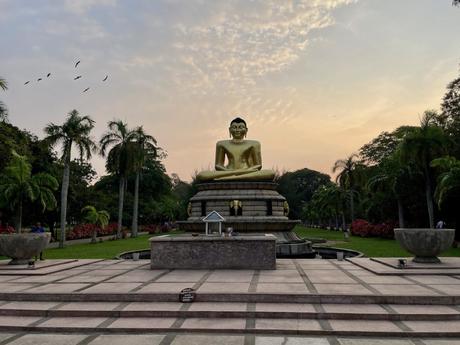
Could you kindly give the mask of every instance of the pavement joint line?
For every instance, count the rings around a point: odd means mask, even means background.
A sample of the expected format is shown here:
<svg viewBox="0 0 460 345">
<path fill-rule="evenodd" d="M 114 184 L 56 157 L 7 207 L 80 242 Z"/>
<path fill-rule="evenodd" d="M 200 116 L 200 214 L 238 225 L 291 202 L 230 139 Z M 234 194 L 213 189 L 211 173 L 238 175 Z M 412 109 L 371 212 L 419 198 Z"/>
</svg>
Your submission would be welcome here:
<svg viewBox="0 0 460 345">
<path fill-rule="evenodd" d="M 70 303 L 71 302 L 63 302 L 59 303 L 52 307 L 48 309 L 48 311 L 51 310 L 57 310 L 61 308 L 61 307 L 66 305 Z"/>
<path fill-rule="evenodd" d="M 258 281 L 259 283 L 260 274 L 260 270 L 255 270 L 254 272 L 250 283 L 248 292 L 251 293 L 256 293 L 257 289 Z"/>
<path fill-rule="evenodd" d="M 162 273 L 147 281 L 142 283 L 137 287 L 129 291 L 130 292 L 136 292 L 151 283 L 153 283 L 159 279 L 160 278 L 172 272 L 174 270 L 170 269 Z"/>
<path fill-rule="evenodd" d="M 401 321 L 389 321 L 391 322 L 395 325 L 400 329 L 405 332 L 412 332 L 413 330 L 403 322 Z"/>
<path fill-rule="evenodd" d="M 122 310 L 132 302 L 121 302 L 120 304 L 113 309 L 111 310 L 114 311 L 120 311 Z"/>
<path fill-rule="evenodd" d="M 449 294 L 439 290 L 426 284 L 422 283 L 410 278 L 410 277 L 403 276 L 402 278 L 403 278 L 411 282 L 421 286 L 432 291 L 440 294 L 445 296 L 449 296 Z"/>
<path fill-rule="evenodd" d="M 0 345 L 5 345 L 14 341 L 22 337 L 28 333 L 25 332 L 21 332 L 16 334 L 8 338 L 3 340 L 4 341 L 0 341 Z"/>
<path fill-rule="evenodd" d="M 358 277 L 354 275 L 350 272 L 334 262 L 332 261 L 334 260 L 329 260 L 330 263 L 344 273 L 350 278 L 352 279 L 373 293 L 378 295 L 382 295 L 382 293 Z"/>
<path fill-rule="evenodd" d="M 426 344 L 423 340 L 419 339 L 408 339 L 415 345 L 426 345 Z"/>
<path fill-rule="evenodd" d="M 331 345 L 341 345 L 341 344 L 337 338 L 335 337 L 327 337 L 326 339 L 329 343 Z"/>
<path fill-rule="evenodd" d="M 173 342 L 176 337 L 176 334 L 168 334 L 164 336 L 164 337 L 159 344 L 160 345 L 169 345 Z"/>
<path fill-rule="evenodd" d="M 332 331 L 333 329 L 330 323 L 327 319 L 318 318 L 317 320 L 323 330 L 328 331 Z M 323 304 L 313 304 L 313 306 L 315 310 L 316 313 L 327 313 L 322 305 Z"/>
<path fill-rule="evenodd" d="M 205 282 L 211 275 L 211 274 L 215 272 L 215 271 L 216 270 L 213 269 L 209 270 L 200 278 L 198 282 L 197 282 L 191 287 L 195 290 L 198 290 Z"/>
<path fill-rule="evenodd" d="M 117 318 L 115 317 L 110 317 L 108 318 L 100 323 L 100 324 L 95 327 L 98 328 L 104 329 L 111 325 L 111 324 L 117 320 Z"/>
<path fill-rule="evenodd" d="M 244 338 L 244 345 L 255 345 L 256 336 L 254 335 L 245 335 Z"/>
<path fill-rule="evenodd" d="M 43 323 L 53 318 L 51 317 L 46 316 L 48 317 L 43 317 L 27 325 L 27 327 L 34 327 L 38 326 Z"/>
<path fill-rule="evenodd" d="M 99 334 L 93 334 L 88 336 L 76 344 L 77 345 L 87 345 L 101 335 Z"/>
<path fill-rule="evenodd" d="M 302 278 L 309 292 L 312 293 L 317 294 L 318 292 L 316 288 L 312 282 L 309 279 L 307 275 L 301 266 L 297 261 L 294 261 L 294 264 L 298 272 Z"/>
</svg>

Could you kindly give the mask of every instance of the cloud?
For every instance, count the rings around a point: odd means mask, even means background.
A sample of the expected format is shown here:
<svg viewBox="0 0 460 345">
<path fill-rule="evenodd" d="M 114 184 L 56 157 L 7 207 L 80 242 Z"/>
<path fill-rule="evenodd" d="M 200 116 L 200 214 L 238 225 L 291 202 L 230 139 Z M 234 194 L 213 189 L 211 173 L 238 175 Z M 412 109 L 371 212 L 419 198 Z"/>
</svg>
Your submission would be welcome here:
<svg viewBox="0 0 460 345">
<path fill-rule="evenodd" d="M 259 79 L 271 73 L 282 71 L 286 69 L 299 59 L 309 45 L 312 30 L 324 28 L 334 23 L 331 12 L 335 7 L 352 2 L 347 0 L 313 1 L 306 0 L 296 1 L 256 0 L 251 2 L 243 1 L 231 1 L 227 6 L 217 6 L 207 12 L 200 22 L 192 24 L 177 23 L 174 27 L 176 35 L 174 47 L 181 59 L 183 67 L 177 75 L 177 82 L 180 86 L 190 88 L 198 93 L 218 87 L 234 91 L 255 85 Z M 200 6 L 200 2 L 195 2 L 195 6 Z"/>
<path fill-rule="evenodd" d="M 64 4 L 65 4 L 65 8 L 69 11 L 76 14 L 83 14 L 90 10 L 91 8 L 99 6 L 114 6 L 117 4 L 117 0 L 66 0 Z"/>
</svg>

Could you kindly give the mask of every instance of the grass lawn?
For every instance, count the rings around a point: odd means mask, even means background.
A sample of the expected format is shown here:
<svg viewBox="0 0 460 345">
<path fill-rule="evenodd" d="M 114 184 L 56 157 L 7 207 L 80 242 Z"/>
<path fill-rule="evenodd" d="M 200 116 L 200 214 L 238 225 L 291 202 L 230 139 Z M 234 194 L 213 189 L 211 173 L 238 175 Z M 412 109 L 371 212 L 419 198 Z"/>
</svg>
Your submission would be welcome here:
<svg viewBox="0 0 460 345">
<path fill-rule="evenodd" d="M 150 245 L 148 239 L 153 235 L 145 234 L 147 235 L 142 235 L 136 238 L 132 238 L 116 240 L 107 240 L 103 242 L 93 244 L 89 243 L 91 239 L 88 239 L 88 243 L 82 244 L 68 245 L 62 249 L 59 248 L 47 249 L 44 254 L 45 259 L 93 259 L 113 259 L 120 253 L 133 250 L 149 249 Z M 182 232 L 170 232 L 171 235 L 177 234 Z"/>
<path fill-rule="evenodd" d="M 355 236 L 351 236 L 348 242 L 344 242 L 344 237 L 342 232 L 336 231 L 312 228 L 308 228 L 301 226 L 297 226 L 294 230 L 301 238 L 323 238 L 329 241 L 336 241 L 336 243 L 331 246 L 349 249 L 356 250 L 369 257 L 397 257 L 412 256 L 411 254 L 401 248 L 399 244 L 396 240 L 376 238 L 364 238 Z M 449 250 L 441 254 L 440 256 L 460 256 L 460 248 L 450 248 Z"/>
<path fill-rule="evenodd" d="M 329 230 L 308 228 L 301 226 L 297 226 L 294 230 L 301 238 L 321 238 L 336 242 L 330 246 L 356 250 L 369 257 L 400 257 L 411 256 L 408 252 L 404 251 L 395 240 L 375 238 L 364 238 L 352 236 L 348 242 L 344 242 L 343 232 Z M 87 243 L 83 244 L 69 245 L 62 249 L 47 249 L 44 254 L 45 259 L 59 259 L 66 258 L 81 259 L 85 258 L 98 259 L 112 259 L 122 252 L 134 250 L 149 249 L 149 244 L 148 239 L 153 235 L 142 235 L 137 238 L 133 238 L 117 240 L 108 240 L 101 243 L 91 244 L 89 238 Z M 460 248 L 451 248 L 440 256 L 460 256 Z M 172 232 L 171 235 L 178 234 L 182 232 Z M 323 246 L 327 244 L 319 244 Z"/>
</svg>

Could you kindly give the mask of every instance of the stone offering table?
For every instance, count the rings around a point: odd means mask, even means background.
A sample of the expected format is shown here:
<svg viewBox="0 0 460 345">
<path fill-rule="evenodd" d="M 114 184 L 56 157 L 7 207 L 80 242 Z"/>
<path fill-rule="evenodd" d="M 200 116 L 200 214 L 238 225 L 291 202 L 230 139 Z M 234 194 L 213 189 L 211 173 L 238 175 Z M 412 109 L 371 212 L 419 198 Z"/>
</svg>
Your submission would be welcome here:
<svg viewBox="0 0 460 345">
<path fill-rule="evenodd" d="M 150 239 L 151 249 L 151 269 L 253 269 L 272 270 L 276 269 L 276 237 L 272 235 L 258 236 L 234 236 L 230 237 L 212 236 L 197 236 L 186 235 L 172 237 L 168 236 L 154 237 Z"/>
</svg>

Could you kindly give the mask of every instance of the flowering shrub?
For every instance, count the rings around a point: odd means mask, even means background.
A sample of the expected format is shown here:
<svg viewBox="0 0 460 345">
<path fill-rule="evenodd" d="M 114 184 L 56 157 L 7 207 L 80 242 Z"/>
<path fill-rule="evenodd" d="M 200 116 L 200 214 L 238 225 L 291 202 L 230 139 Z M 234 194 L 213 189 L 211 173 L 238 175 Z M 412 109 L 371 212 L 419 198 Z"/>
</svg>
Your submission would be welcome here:
<svg viewBox="0 0 460 345">
<path fill-rule="evenodd" d="M 97 235 L 100 236 L 112 235 L 112 234 L 116 233 L 117 227 L 117 223 L 110 223 L 103 229 L 93 224 L 79 224 L 74 227 L 67 235 L 67 239 L 72 240 L 76 239 L 91 238 L 93 233 L 93 231 L 97 231 Z"/>
<path fill-rule="evenodd" d="M 15 231 L 13 227 L 12 226 L 8 226 L 0 225 L 0 233 L 3 234 L 15 233 Z"/>
<path fill-rule="evenodd" d="M 351 223 L 351 233 L 354 235 L 364 237 L 373 237 L 390 238 L 394 238 L 394 233 L 393 229 L 395 228 L 395 224 L 391 222 L 387 222 L 378 224 L 372 224 L 365 220 L 361 219 L 357 219 Z"/>
<path fill-rule="evenodd" d="M 141 227 L 141 231 L 146 232 L 150 233 L 148 234 L 152 234 L 165 233 L 171 231 L 173 228 L 171 224 L 169 223 L 166 223 L 162 224 L 154 224 L 142 225 Z"/>
</svg>

